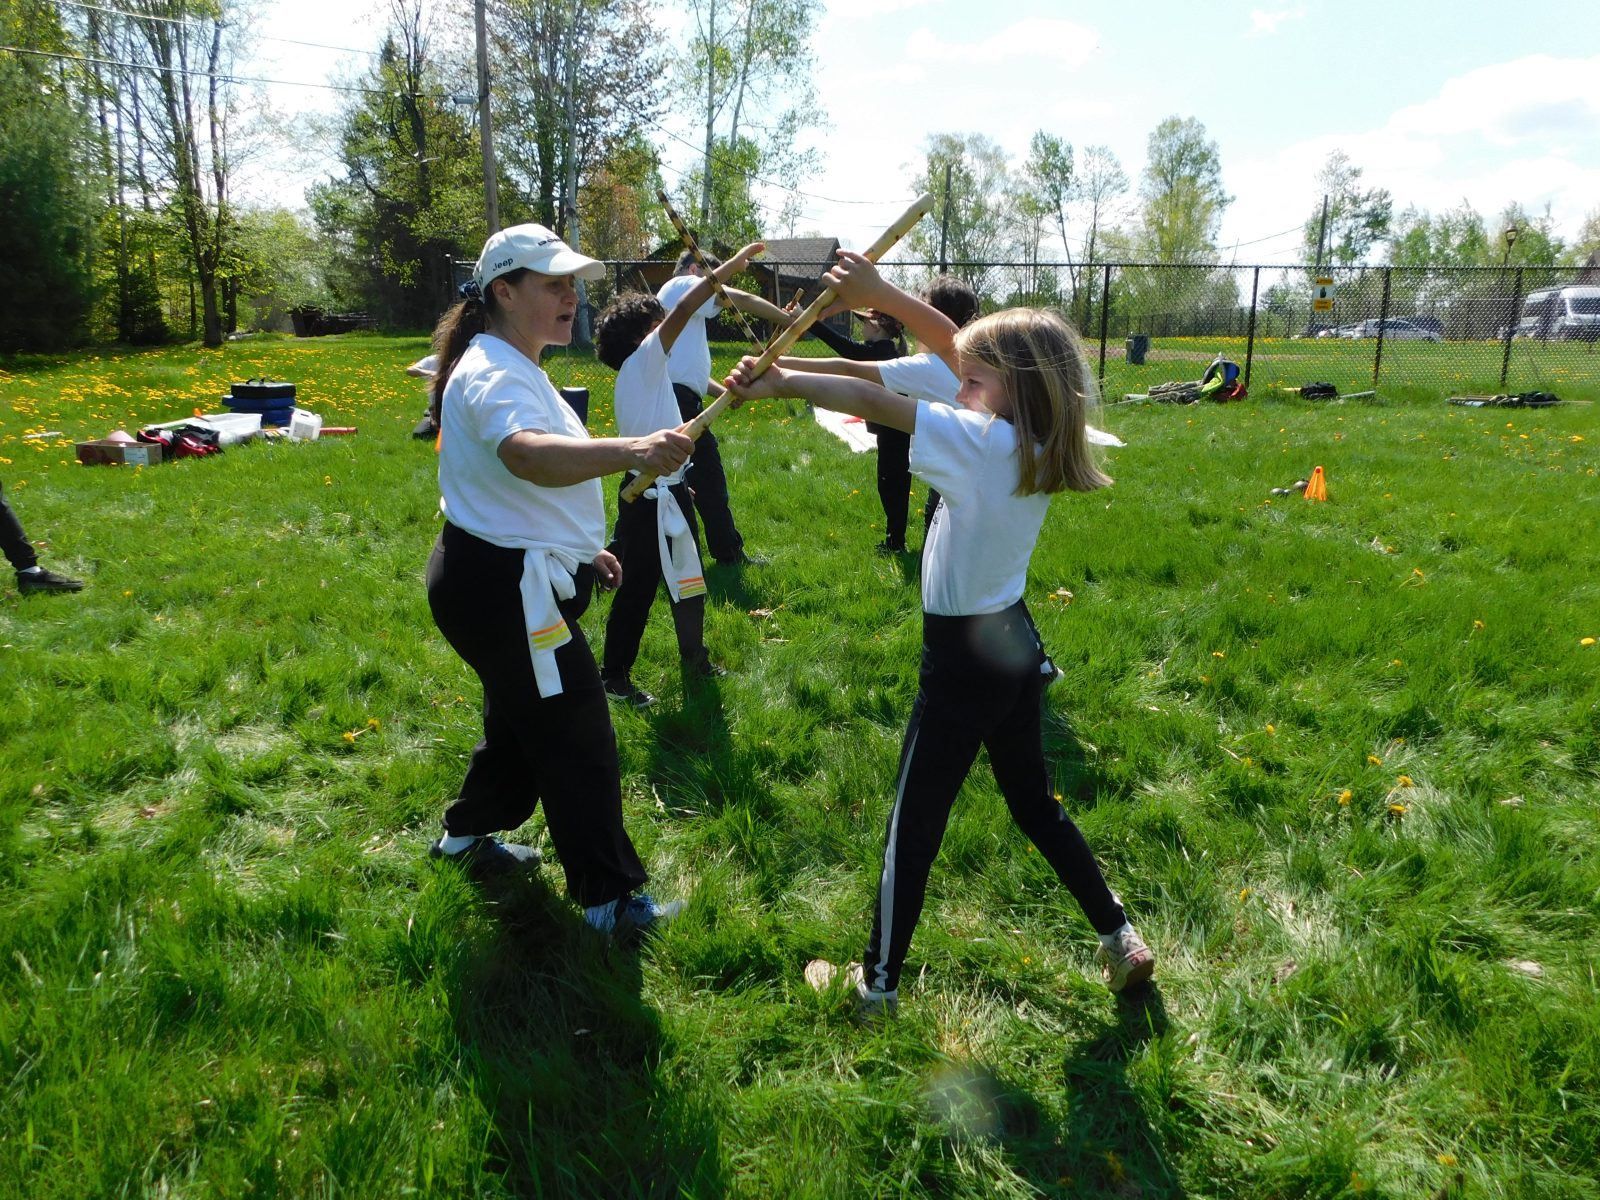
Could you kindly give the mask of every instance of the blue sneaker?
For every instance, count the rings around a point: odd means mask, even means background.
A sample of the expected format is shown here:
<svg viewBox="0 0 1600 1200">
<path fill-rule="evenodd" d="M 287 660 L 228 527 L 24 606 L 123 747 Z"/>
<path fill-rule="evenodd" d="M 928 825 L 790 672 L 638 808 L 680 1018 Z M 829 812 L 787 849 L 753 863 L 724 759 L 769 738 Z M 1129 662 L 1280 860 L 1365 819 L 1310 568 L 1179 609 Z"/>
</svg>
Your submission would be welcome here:
<svg viewBox="0 0 1600 1200">
<path fill-rule="evenodd" d="M 623 896 L 616 901 L 585 908 L 585 919 L 592 927 L 616 940 L 623 940 L 645 935 L 679 915 L 687 905 L 682 901 L 657 902 L 649 895 L 641 892 Z"/>
<path fill-rule="evenodd" d="M 538 848 L 503 842 L 492 836 L 477 837 L 470 846 L 454 853 L 448 853 L 442 847 L 442 837 L 429 846 L 429 859 L 464 865 L 470 877 L 480 881 L 536 869 L 542 861 L 542 855 Z"/>
</svg>

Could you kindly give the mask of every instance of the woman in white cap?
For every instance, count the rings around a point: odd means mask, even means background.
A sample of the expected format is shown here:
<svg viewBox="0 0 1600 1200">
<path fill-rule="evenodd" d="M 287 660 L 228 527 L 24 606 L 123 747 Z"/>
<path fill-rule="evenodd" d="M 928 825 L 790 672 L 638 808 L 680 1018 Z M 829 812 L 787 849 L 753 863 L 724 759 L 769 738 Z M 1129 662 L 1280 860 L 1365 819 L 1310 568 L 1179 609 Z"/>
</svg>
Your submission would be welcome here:
<svg viewBox="0 0 1600 1200">
<path fill-rule="evenodd" d="M 606 547 L 602 476 L 636 468 L 664 476 L 683 467 L 694 445 L 680 430 L 668 429 L 640 438 L 592 439 L 537 364 L 545 347 L 570 343 L 577 300 L 575 277 L 600 278 L 604 265 L 575 252 L 540 224 L 523 224 L 491 235 L 460 301 L 443 316 L 433 338 L 439 361 L 432 391 L 441 426 L 439 477 L 444 524 L 426 569 L 430 609 L 449 644 L 481 678 L 484 695 L 484 736 L 474 749 L 458 798 L 445 810 L 443 835 L 429 848 L 431 857 L 461 863 L 477 878 L 537 867 L 536 849 L 502 842 L 494 835 L 520 826 L 542 800 L 549 834 L 566 874 L 567 888 L 593 926 L 607 933 L 638 931 L 675 914 L 682 904 L 659 904 L 640 891 L 646 875 L 623 824 L 616 740 L 597 666 L 578 623 L 595 585 L 616 587 L 622 568 Z"/>
</svg>

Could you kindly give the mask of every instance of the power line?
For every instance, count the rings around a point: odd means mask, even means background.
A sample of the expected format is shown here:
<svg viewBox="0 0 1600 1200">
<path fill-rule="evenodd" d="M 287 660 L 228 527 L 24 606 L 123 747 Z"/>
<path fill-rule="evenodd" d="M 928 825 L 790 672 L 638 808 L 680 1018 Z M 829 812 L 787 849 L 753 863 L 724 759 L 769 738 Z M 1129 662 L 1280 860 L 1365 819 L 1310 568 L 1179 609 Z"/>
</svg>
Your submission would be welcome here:
<svg viewBox="0 0 1600 1200">
<path fill-rule="evenodd" d="M 158 22 L 196 28 L 204 28 L 204 23 L 177 18 L 133 12 L 128 10 L 86 3 L 81 0 L 57 0 L 62 4 L 81 9 L 126 17 L 137 20 Z M 378 51 L 284 38 L 260 34 L 254 36 L 259 40 L 373 56 L 379 56 Z"/>
<path fill-rule="evenodd" d="M 314 83 L 243 76 L 111 59 L 69 54 L 0 44 L 0 51 L 61 60 L 186 76 L 213 79 L 225 83 L 300 87 L 372 95 L 405 95 L 415 98 L 423 94 L 345 85 Z"/>
</svg>

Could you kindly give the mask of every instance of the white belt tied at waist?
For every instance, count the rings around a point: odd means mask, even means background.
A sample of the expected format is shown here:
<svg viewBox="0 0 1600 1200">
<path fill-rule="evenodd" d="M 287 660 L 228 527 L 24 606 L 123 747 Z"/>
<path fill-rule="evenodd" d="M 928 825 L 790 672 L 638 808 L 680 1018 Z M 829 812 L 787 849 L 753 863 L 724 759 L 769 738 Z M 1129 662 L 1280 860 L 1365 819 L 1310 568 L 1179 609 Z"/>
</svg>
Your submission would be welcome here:
<svg viewBox="0 0 1600 1200">
<path fill-rule="evenodd" d="M 707 590 L 697 544 L 680 505 L 669 488 L 684 481 L 687 465 L 673 474 L 659 477 L 653 485 L 642 493 L 643 498 L 656 501 L 658 550 L 664 576 L 673 602 L 705 594 Z"/>
<path fill-rule="evenodd" d="M 546 698 L 561 694 L 563 687 L 554 651 L 572 640 L 572 634 L 558 607 L 559 601 L 573 598 L 576 594 L 575 574 L 581 564 L 578 554 L 561 547 L 530 547 L 525 552 L 520 589 L 534 673 L 540 696 Z"/>
</svg>

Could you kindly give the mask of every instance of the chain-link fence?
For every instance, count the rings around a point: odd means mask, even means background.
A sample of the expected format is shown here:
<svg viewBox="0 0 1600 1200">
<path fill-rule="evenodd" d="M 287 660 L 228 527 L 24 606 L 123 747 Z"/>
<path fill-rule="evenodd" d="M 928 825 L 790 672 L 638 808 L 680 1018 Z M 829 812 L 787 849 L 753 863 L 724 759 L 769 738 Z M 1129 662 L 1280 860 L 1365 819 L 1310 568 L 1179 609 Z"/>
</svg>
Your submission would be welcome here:
<svg viewBox="0 0 1600 1200">
<path fill-rule="evenodd" d="M 1343 394 L 1375 390 L 1386 397 L 1422 399 L 1544 391 L 1566 399 L 1600 399 L 1600 270 L 1576 267 L 1426 268 L 954 262 L 944 268 L 975 287 L 986 311 L 1018 305 L 1053 307 L 1070 318 L 1083 335 L 1107 400 L 1147 392 L 1153 384 L 1197 379 L 1218 355 L 1239 364 L 1247 388 L 1258 392 L 1326 381 Z M 586 322 L 580 322 L 578 346 L 585 344 L 595 315 L 622 290 L 656 290 L 673 271 L 671 259 L 607 262 L 607 276 L 586 286 Z M 779 305 L 813 297 L 830 262 L 758 262 L 738 283 Z M 934 262 L 884 263 L 886 275 L 913 292 L 940 271 Z M 746 340 L 737 323 L 724 318 L 710 332 L 731 353 Z M 807 338 L 795 353 L 826 354 L 825 348 Z M 582 365 L 574 354 L 567 371 L 578 383 Z M 470 275 L 472 263 L 454 263 L 458 280 Z M 595 365 L 595 382 L 610 375 Z"/>
</svg>

